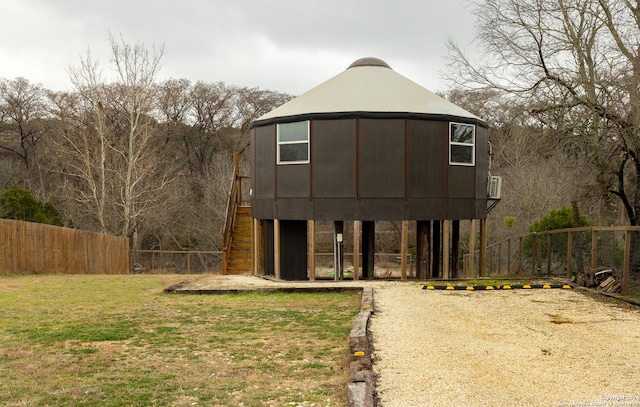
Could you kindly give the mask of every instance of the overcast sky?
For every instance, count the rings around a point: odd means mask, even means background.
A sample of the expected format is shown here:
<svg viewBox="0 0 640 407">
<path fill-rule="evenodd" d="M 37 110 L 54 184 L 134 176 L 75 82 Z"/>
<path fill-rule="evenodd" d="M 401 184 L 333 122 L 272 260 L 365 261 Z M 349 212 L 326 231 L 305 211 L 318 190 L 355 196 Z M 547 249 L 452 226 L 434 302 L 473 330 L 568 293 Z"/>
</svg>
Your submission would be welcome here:
<svg viewBox="0 0 640 407">
<path fill-rule="evenodd" d="M 11 79 L 20 76 L 53 90 L 71 90 L 67 72 L 69 66 L 77 65 L 88 48 L 107 68 L 111 59 L 108 39 L 110 33 L 132 45 L 140 42 L 147 48 L 164 46 L 165 52 L 160 79 L 186 78 L 192 81 L 217 82 L 266 89 L 298 95 L 343 71 L 357 58 L 371 56 L 383 59 L 397 72 L 433 91 L 445 90 L 439 71 L 444 68 L 447 51 L 445 43 L 449 36 L 466 49 L 470 47 L 474 32 L 474 17 L 464 0 L 147 0 L 0 0 L 0 78 Z"/>
</svg>

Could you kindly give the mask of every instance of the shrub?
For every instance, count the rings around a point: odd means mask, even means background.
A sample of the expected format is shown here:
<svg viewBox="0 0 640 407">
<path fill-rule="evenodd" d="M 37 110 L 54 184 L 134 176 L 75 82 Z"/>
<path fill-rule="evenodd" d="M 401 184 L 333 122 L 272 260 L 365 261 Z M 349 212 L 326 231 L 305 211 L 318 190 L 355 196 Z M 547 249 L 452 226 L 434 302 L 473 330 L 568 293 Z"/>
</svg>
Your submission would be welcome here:
<svg viewBox="0 0 640 407">
<path fill-rule="evenodd" d="M 18 185 L 15 185 L 7 189 L 3 189 L 0 195 L 0 218 L 41 223 L 59 226 L 63 226 L 64 222 L 60 213 L 51 201 L 43 202 L 34 197 L 32 192 Z"/>
</svg>

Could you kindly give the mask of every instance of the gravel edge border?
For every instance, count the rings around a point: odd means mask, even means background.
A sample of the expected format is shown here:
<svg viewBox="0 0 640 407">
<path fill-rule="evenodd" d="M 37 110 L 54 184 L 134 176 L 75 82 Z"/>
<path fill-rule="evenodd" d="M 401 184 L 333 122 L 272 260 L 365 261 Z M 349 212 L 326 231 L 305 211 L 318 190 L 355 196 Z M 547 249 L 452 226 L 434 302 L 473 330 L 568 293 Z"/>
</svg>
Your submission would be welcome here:
<svg viewBox="0 0 640 407">
<path fill-rule="evenodd" d="M 370 318 L 373 313 L 373 287 L 362 287 L 361 307 L 360 311 L 355 320 L 349 338 L 349 350 L 350 354 L 349 367 L 349 378 L 347 399 L 349 407 L 374 407 L 378 404 L 375 394 L 375 376 L 373 372 L 371 352 L 372 348 L 369 340 L 368 331 L 368 327 Z"/>
</svg>

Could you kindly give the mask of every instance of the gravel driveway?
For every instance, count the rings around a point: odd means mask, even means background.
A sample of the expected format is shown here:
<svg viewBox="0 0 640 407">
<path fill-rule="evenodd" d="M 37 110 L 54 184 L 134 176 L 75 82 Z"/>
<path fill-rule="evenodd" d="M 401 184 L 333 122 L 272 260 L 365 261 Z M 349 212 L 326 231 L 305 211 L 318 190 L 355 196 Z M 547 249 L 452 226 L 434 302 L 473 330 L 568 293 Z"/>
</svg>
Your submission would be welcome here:
<svg viewBox="0 0 640 407">
<path fill-rule="evenodd" d="M 477 291 L 455 291 L 423 290 L 423 284 L 411 282 L 360 281 L 356 282 L 274 282 L 255 277 L 237 276 L 207 276 L 188 283 L 184 288 L 200 290 L 215 289 L 302 286 L 310 287 L 331 285 L 358 286 L 368 285 L 374 288 L 374 313 L 368 326 L 373 345 L 374 373 L 378 376 L 377 391 L 381 406 L 386 407 L 403 406 L 610 406 L 640 407 L 640 308 L 598 301 L 574 289 L 548 289 Z"/>
<path fill-rule="evenodd" d="M 575 290 L 547 289 L 496 291 L 423 291 L 421 285 L 409 283 L 380 283 L 374 289 L 375 313 L 370 322 L 374 351 L 374 370 L 378 376 L 377 391 L 382 406 L 640 406 L 640 313 L 637 308 L 619 306 L 595 300 Z"/>
</svg>

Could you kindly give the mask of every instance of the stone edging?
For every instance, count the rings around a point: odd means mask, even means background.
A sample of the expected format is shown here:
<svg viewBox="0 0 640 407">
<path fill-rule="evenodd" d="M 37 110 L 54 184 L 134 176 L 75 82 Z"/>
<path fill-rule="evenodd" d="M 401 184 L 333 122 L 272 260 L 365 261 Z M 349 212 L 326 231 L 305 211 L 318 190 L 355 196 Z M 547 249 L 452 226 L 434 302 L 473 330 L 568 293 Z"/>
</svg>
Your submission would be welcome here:
<svg viewBox="0 0 640 407">
<path fill-rule="evenodd" d="M 371 355 L 372 349 L 368 336 L 368 324 L 373 311 L 373 291 L 372 287 L 362 287 L 361 309 L 353 324 L 349 339 L 349 349 L 350 355 L 348 391 L 347 398 L 349 407 L 373 407 L 377 405 L 375 394 L 375 377 L 373 372 Z"/>
</svg>

